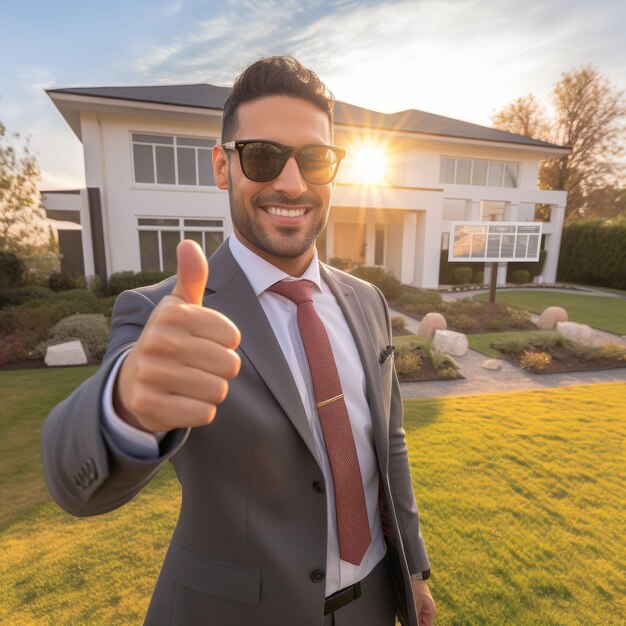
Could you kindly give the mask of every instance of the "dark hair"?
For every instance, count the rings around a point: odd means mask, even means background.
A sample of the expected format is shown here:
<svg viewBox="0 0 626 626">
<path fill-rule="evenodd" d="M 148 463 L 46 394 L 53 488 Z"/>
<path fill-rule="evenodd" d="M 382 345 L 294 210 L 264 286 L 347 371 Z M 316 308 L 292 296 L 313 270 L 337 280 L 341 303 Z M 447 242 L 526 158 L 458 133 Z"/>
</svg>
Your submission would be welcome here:
<svg viewBox="0 0 626 626">
<path fill-rule="evenodd" d="M 222 123 L 222 142 L 230 141 L 233 137 L 237 127 L 237 109 L 243 103 L 255 100 L 266 96 L 283 95 L 303 99 L 311 103 L 327 114 L 332 127 L 333 120 L 334 96 L 314 72 L 306 68 L 297 60 L 290 56 L 273 56 L 260 59 L 245 69 L 235 80 L 232 91 L 225 102 Z"/>
</svg>

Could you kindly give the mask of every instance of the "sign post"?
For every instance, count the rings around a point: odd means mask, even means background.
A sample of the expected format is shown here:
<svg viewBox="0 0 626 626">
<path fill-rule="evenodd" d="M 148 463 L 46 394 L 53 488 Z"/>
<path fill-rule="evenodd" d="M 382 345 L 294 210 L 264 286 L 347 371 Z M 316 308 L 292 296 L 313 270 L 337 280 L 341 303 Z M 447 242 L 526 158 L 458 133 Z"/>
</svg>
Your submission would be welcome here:
<svg viewBox="0 0 626 626">
<path fill-rule="evenodd" d="M 491 262 L 490 303 L 495 301 L 495 296 L 497 281 L 497 267 L 499 262 L 535 262 L 539 260 L 542 231 L 542 223 L 526 222 L 451 222 L 450 243 L 448 258 L 448 262 Z"/>
</svg>

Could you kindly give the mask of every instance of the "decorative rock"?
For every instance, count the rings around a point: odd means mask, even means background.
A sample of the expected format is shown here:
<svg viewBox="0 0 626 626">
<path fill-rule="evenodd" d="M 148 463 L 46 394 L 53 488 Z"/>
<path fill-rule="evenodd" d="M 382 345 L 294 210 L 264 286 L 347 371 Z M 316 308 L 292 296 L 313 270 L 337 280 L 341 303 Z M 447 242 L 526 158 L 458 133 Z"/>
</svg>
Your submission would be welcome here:
<svg viewBox="0 0 626 626">
<path fill-rule="evenodd" d="M 452 356 L 463 356 L 467 351 L 469 346 L 467 338 L 464 334 L 448 330 L 436 330 L 434 336 L 434 345 L 439 351 Z"/>
<path fill-rule="evenodd" d="M 482 367 L 487 370 L 498 371 L 501 369 L 502 365 L 502 361 L 498 359 L 487 359 L 482 363 Z"/>
<path fill-rule="evenodd" d="M 76 340 L 50 346 L 48 347 L 44 361 L 47 366 L 56 366 L 79 365 L 87 363 L 87 357 L 84 349 L 80 341 Z"/>
<path fill-rule="evenodd" d="M 569 340 L 580 344 L 589 346 L 598 345 L 606 341 L 588 325 L 571 322 L 558 322 L 556 325 L 556 330 L 564 337 Z"/>
<path fill-rule="evenodd" d="M 559 322 L 568 322 L 568 317 L 567 312 L 562 307 L 552 306 L 545 309 L 539 317 L 537 324 L 538 327 L 543 330 L 553 330 Z"/>
<path fill-rule="evenodd" d="M 420 322 L 417 335 L 428 340 L 433 339 L 436 330 L 447 330 L 447 323 L 444 316 L 439 313 L 432 312 L 426 314 Z"/>
</svg>

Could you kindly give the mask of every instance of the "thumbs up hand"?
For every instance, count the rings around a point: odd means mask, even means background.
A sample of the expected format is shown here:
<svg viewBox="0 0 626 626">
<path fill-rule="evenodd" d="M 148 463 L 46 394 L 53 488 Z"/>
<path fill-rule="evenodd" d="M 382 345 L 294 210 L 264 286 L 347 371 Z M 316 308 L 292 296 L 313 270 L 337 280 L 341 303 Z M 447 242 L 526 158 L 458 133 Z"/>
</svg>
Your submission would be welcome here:
<svg viewBox="0 0 626 626">
<path fill-rule="evenodd" d="M 178 279 L 172 294 L 163 298 L 153 311 L 137 342 L 122 364 L 117 377 L 114 394 L 114 407 L 120 417 L 133 426 L 149 432 L 157 432 L 209 424 L 215 417 L 217 405 L 225 399 L 228 391 L 228 381 L 239 373 L 240 360 L 235 351 L 240 341 L 240 332 L 228 318 L 216 311 L 203 307 L 202 302 L 209 269 L 205 256 L 198 244 L 185 239 L 177 247 Z"/>
</svg>

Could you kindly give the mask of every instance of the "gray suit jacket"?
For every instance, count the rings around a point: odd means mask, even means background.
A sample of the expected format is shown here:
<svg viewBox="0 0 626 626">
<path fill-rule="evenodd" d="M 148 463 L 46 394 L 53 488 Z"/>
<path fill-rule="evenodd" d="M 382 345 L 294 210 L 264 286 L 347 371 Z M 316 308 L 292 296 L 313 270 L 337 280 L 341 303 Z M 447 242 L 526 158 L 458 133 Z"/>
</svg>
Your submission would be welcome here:
<svg viewBox="0 0 626 626">
<path fill-rule="evenodd" d="M 246 278 L 225 244 L 210 258 L 210 275 L 203 304 L 227 315 L 241 330 L 241 369 L 211 426 L 170 432 L 161 443 L 159 460 L 137 460 L 121 451 L 102 428 L 102 390 L 117 356 L 136 341 L 155 305 L 173 289 L 175 279 L 121 294 L 114 308 L 109 349 L 100 370 L 50 413 L 43 428 L 43 465 L 48 488 L 55 501 L 72 515 L 87 516 L 111 511 L 133 498 L 169 459 L 182 486 L 183 497 L 180 516 L 146 618 L 146 624 L 214 624 L 219 626 L 322 625 L 325 594 L 323 577 L 326 561 L 326 498 L 318 486 L 325 481 L 317 461 L 314 443 L 299 393 L 266 316 Z M 385 520 L 388 554 L 401 606 L 411 602 L 409 572 L 426 570 L 429 566 L 419 528 L 419 521 L 411 484 L 402 419 L 402 405 L 392 357 L 380 363 L 380 355 L 391 342 L 388 311 L 381 293 L 369 284 L 322 264 L 321 274 L 333 292 L 354 335 L 366 377 L 381 484 L 381 505 Z M 414 616 L 407 623 L 418 626 Z"/>
</svg>

